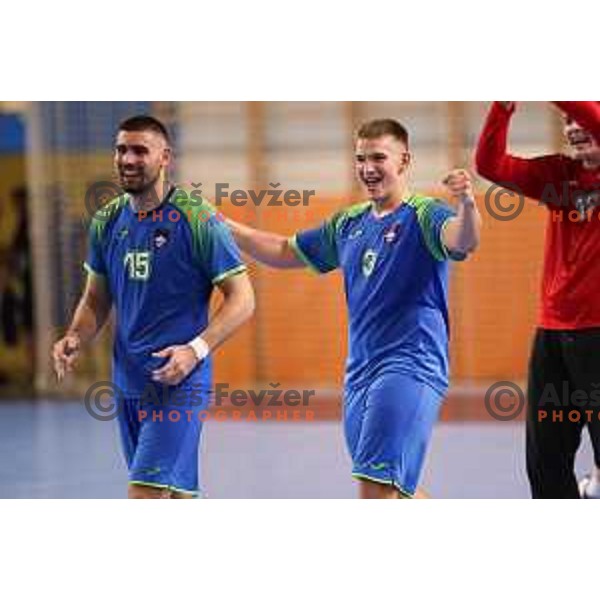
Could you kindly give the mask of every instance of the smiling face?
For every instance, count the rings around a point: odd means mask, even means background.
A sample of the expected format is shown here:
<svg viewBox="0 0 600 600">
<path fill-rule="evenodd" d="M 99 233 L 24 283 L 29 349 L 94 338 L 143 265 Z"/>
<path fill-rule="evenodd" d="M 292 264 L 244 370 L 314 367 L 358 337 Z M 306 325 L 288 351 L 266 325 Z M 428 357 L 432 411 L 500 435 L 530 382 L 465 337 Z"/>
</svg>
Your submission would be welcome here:
<svg viewBox="0 0 600 600">
<path fill-rule="evenodd" d="M 591 134 L 585 129 L 581 127 L 572 119 L 565 119 L 563 131 L 574 159 L 596 163 L 600 162 L 600 147 L 596 142 Z"/>
<path fill-rule="evenodd" d="M 114 160 L 121 186 L 126 192 L 137 195 L 143 194 L 151 189 L 162 175 L 169 163 L 170 157 L 170 150 L 165 139 L 159 133 L 149 130 L 147 131 L 119 131 L 116 142 Z"/>
<path fill-rule="evenodd" d="M 358 138 L 355 148 L 355 173 L 357 178 L 361 183 L 369 199 L 378 202 L 386 201 L 403 188 L 407 168 L 410 162 L 410 155 L 405 144 L 391 135 L 384 135 L 373 139 Z"/>
</svg>

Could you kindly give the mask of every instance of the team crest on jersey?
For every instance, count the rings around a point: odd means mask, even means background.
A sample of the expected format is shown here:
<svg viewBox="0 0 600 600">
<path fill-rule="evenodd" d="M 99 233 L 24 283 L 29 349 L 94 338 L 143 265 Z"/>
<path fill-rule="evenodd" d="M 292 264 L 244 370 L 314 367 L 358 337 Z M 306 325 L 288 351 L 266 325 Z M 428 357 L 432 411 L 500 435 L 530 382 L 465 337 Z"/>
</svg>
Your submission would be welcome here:
<svg viewBox="0 0 600 600">
<path fill-rule="evenodd" d="M 400 226 L 398 223 L 394 223 L 384 232 L 383 237 L 385 242 L 389 244 L 393 243 L 396 240 L 400 230 Z"/>
<path fill-rule="evenodd" d="M 153 235 L 153 246 L 158 249 L 165 245 L 168 241 L 169 235 L 169 231 L 164 229 L 157 229 Z"/>
<path fill-rule="evenodd" d="M 350 232 L 347 239 L 352 240 L 356 239 L 361 236 L 362 236 L 363 232 L 364 231 L 360 228 L 356 228 Z"/>
<path fill-rule="evenodd" d="M 362 260 L 362 272 L 365 277 L 369 277 L 373 272 L 376 263 L 377 257 L 377 253 L 370 249 L 367 249 L 363 255 Z"/>
</svg>

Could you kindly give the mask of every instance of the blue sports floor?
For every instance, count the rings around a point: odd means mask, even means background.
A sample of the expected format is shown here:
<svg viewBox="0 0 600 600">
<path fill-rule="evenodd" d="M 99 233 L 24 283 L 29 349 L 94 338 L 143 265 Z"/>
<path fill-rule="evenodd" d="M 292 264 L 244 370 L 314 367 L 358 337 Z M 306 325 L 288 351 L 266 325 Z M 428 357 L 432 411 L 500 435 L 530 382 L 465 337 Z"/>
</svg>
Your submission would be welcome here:
<svg viewBox="0 0 600 600">
<path fill-rule="evenodd" d="M 126 498 L 126 471 L 121 457 L 116 424 L 99 422 L 91 418 L 79 403 L 55 401 L 4 401 L 0 405 L 0 498 Z M 333 420 L 310 423 L 228 422 L 208 421 L 205 425 L 202 452 L 203 480 L 208 496 L 214 498 L 355 498 L 357 490 L 349 475 L 350 465 L 344 446 L 341 425 Z M 436 428 L 423 483 L 429 493 L 436 498 L 527 498 L 528 490 L 524 468 L 523 443 L 524 437 L 523 424 L 453 423 L 440 423 Z M 586 433 L 577 465 L 579 475 L 587 471 L 591 463 L 590 445 Z"/>
</svg>

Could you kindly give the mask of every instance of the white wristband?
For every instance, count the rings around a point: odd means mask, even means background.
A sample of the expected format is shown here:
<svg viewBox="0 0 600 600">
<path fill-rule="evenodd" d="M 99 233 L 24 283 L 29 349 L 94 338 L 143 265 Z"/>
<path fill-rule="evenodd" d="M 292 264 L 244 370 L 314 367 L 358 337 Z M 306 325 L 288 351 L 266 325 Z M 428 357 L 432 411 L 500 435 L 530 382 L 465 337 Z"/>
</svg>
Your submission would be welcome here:
<svg viewBox="0 0 600 600">
<path fill-rule="evenodd" d="M 201 336 L 196 337 L 187 344 L 191 346 L 195 353 L 198 361 L 204 360 L 208 355 L 210 351 L 209 346 Z"/>
</svg>

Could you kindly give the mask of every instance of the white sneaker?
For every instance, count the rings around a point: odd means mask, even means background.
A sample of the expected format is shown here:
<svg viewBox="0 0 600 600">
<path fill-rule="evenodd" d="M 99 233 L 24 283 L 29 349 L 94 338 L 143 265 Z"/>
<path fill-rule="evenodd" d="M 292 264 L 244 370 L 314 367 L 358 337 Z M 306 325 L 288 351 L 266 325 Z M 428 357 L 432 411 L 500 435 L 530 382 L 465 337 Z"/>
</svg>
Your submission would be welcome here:
<svg viewBox="0 0 600 600">
<path fill-rule="evenodd" d="M 600 490 L 598 489 L 599 485 L 592 485 L 591 475 L 587 475 L 581 479 L 578 484 L 579 491 L 581 499 L 600 499 Z"/>
<path fill-rule="evenodd" d="M 588 499 L 586 492 L 587 486 L 589 485 L 590 481 L 590 476 L 588 475 L 584 477 L 578 482 L 578 486 L 580 497 L 583 499 Z"/>
</svg>

